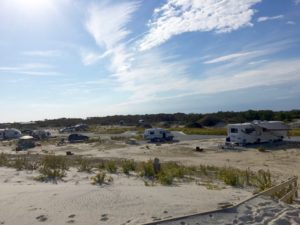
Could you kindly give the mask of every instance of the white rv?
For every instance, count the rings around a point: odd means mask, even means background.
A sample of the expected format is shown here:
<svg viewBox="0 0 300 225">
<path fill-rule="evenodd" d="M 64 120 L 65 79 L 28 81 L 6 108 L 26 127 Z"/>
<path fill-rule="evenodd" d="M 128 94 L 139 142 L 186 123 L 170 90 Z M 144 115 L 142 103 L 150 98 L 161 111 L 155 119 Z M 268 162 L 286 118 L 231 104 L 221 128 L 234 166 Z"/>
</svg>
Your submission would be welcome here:
<svg viewBox="0 0 300 225">
<path fill-rule="evenodd" d="M 228 124 L 227 129 L 227 135 L 226 142 L 230 142 L 238 144 L 249 144 L 267 142 L 282 141 L 288 134 L 289 127 L 280 121 L 254 121 L 251 123 Z"/>
<path fill-rule="evenodd" d="M 173 140 L 174 136 L 172 135 L 170 131 L 160 128 L 153 128 L 149 129 L 146 129 L 144 132 L 144 138 L 145 140 L 149 140 L 153 142 L 162 141 L 169 141 Z"/>
<path fill-rule="evenodd" d="M 21 137 L 22 135 L 21 131 L 18 130 L 13 128 L 8 128 L 6 129 L 1 129 L 0 132 L 0 140 L 7 139 L 16 139 Z"/>
</svg>

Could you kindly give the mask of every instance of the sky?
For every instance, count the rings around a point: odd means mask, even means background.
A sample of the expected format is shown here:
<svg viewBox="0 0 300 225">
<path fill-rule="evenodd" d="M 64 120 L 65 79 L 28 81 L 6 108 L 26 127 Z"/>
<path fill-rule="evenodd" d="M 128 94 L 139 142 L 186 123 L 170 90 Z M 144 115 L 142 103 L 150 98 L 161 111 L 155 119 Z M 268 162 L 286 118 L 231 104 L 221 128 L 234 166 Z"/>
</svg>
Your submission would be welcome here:
<svg viewBox="0 0 300 225">
<path fill-rule="evenodd" d="M 0 0 L 0 122 L 28 121 L 66 117 L 86 118 L 94 116 L 182 112 L 187 113 L 203 113 L 221 111 L 241 111 L 251 109 L 287 110 L 300 108 L 300 0 L 102 0 Z"/>
</svg>

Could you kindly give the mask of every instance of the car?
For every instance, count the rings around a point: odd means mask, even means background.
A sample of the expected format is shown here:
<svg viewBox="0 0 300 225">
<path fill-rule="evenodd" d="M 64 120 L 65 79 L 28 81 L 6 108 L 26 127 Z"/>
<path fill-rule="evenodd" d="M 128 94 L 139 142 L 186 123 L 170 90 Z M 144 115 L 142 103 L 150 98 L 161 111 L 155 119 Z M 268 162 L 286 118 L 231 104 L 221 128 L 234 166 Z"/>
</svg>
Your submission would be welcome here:
<svg viewBox="0 0 300 225">
<path fill-rule="evenodd" d="M 89 140 L 89 137 L 81 134 L 71 134 L 70 136 L 69 134 L 68 141 L 72 143 L 79 142 L 83 142 Z"/>
</svg>

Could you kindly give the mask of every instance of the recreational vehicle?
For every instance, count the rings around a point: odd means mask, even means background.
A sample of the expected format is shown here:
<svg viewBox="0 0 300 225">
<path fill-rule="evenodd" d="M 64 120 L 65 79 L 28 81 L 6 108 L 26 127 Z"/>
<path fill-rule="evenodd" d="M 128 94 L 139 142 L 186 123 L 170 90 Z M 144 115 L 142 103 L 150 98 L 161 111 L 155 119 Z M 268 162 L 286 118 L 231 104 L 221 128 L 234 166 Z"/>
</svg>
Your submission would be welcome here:
<svg viewBox="0 0 300 225">
<path fill-rule="evenodd" d="M 170 131 L 160 128 L 152 128 L 150 129 L 146 129 L 144 133 L 144 139 L 149 140 L 153 142 L 162 141 L 169 141 L 173 140 L 174 136 L 172 135 Z"/>
<path fill-rule="evenodd" d="M 230 142 L 243 145 L 248 144 L 268 142 L 282 141 L 288 134 L 289 127 L 280 121 L 254 121 L 250 123 L 228 124 L 227 129 L 227 134 L 226 142 Z"/>
<path fill-rule="evenodd" d="M 1 129 L 0 132 L 0 140 L 7 139 L 16 139 L 22 136 L 21 132 L 19 130 L 12 128 L 9 128 L 5 129 Z"/>
</svg>

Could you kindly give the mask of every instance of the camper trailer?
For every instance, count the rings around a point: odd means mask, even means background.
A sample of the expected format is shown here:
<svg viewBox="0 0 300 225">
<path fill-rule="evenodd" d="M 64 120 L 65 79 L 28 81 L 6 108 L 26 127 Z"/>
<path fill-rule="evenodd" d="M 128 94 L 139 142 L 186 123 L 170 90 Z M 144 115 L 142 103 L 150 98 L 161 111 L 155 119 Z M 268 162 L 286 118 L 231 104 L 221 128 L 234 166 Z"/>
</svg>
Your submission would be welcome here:
<svg viewBox="0 0 300 225">
<path fill-rule="evenodd" d="M 174 136 L 172 135 L 170 131 L 160 128 L 152 128 L 150 129 L 146 129 L 144 132 L 144 138 L 145 140 L 149 140 L 153 142 L 164 141 L 169 141 L 173 140 Z"/>
<path fill-rule="evenodd" d="M 226 142 L 229 142 L 241 145 L 258 143 L 269 142 L 282 141 L 288 134 L 289 127 L 280 121 L 254 121 L 250 123 L 228 124 L 227 129 L 227 134 Z"/>
<path fill-rule="evenodd" d="M 0 140 L 3 140 L 5 136 L 5 129 L 0 129 Z"/>
<path fill-rule="evenodd" d="M 6 129 L 1 129 L 0 132 L 0 140 L 7 139 L 16 139 L 22 136 L 21 130 L 20 132 L 19 130 L 12 128 L 8 128 Z"/>
<path fill-rule="evenodd" d="M 35 138 L 36 139 L 40 140 L 41 139 L 46 139 L 50 137 L 51 135 L 52 134 L 48 131 L 44 130 L 33 130 L 31 134 L 31 136 Z"/>
</svg>

